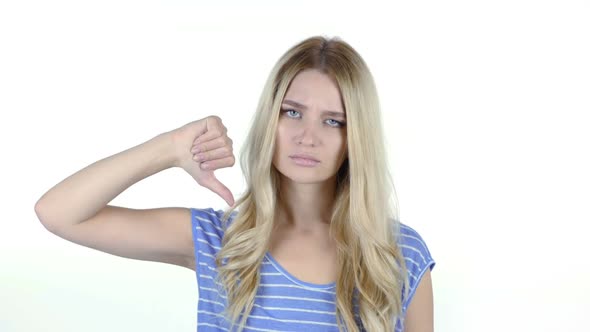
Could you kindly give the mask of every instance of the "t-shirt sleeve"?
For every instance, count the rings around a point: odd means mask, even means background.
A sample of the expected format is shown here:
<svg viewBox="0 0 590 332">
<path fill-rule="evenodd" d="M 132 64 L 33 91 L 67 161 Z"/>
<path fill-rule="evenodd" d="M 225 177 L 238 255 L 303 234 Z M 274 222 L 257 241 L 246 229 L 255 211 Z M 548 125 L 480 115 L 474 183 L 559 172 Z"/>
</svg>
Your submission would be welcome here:
<svg viewBox="0 0 590 332">
<path fill-rule="evenodd" d="M 222 222 L 223 210 L 215 210 L 211 208 L 191 208 L 191 224 L 194 247 L 195 261 L 195 268 L 197 275 L 197 280 L 201 286 L 205 282 L 202 278 L 210 279 L 215 273 L 215 257 L 221 248 L 224 231 Z M 230 222 L 235 215 L 235 211 L 230 218 Z"/>
<path fill-rule="evenodd" d="M 402 223 L 400 227 L 401 235 L 399 240 L 399 244 L 402 250 L 408 272 L 409 286 L 409 292 L 408 297 L 403 299 L 403 312 L 405 313 L 415 293 L 417 287 L 424 274 L 428 269 L 432 270 L 435 266 L 435 262 L 431 255 L 429 250 L 424 240 L 416 230 Z"/>
</svg>

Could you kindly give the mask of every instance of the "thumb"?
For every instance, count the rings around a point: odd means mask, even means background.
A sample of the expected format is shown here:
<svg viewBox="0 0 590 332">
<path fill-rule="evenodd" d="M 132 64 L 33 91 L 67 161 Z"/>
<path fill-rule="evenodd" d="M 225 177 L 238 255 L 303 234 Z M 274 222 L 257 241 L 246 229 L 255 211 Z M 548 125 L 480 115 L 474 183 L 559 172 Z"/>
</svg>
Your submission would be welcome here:
<svg viewBox="0 0 590 332">
<path fill-rule="evenodd" d="M 223 199 L 227 202 L 229 206 L 233 207 L 234 203 L 235 203 L 233 195 L 229 189 L 216 178 L 214 174 L 211 174 L 211 176 L 206 178 L 202 185 L 207 188 L 219 195 Z"/>
</svg>

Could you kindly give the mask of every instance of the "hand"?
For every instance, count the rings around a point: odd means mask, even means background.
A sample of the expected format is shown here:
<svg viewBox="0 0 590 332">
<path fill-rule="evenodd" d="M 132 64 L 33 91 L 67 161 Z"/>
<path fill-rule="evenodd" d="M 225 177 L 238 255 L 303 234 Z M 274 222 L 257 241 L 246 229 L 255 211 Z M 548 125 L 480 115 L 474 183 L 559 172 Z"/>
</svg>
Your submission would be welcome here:
<svg viewBox="0 0 590 332">
<path fill-rule="evenodd" d="M 227 135 L 227 128 L 222 124 L 222 120 L 216 116 L 209 116 L 200 120 L 194 121 L 187 124 L 170 132 L 173 140 L 177 158 L 177 166 L 181 167 L 195 179 L 198 184 L 209 189 L 217 194 L 225 200 L 232 208 L 234 204 L 234 199 L 231 191 L 216 178 L 213 171 L 220 168 L 233 166 L 235 163 L 235 159 L 232 146 L 233 142 Z M 197 156 L 202 156 L 202 160 L 193 159 Z M 197 148 L 201 151 L 196 152 Z"/>
</svg>

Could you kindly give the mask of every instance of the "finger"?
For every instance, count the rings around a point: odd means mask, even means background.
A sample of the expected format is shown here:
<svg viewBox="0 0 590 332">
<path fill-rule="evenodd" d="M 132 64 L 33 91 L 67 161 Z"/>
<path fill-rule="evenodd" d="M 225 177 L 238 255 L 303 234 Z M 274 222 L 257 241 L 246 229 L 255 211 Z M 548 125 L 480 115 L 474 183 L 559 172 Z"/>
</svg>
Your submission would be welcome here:
<svg viewBox="0 0 590 332">
<path fill-rule="evenodd" d="M 203 152 L 212 150 L 223 147 L 224 146 L 229 146 L 231 147 L 233 143 L 229 137 L 225 136 L 221 136 L 208 141 L 204 141 L 195 145 L 194 144 L 190 151 L 194 153 L 198 149 L 199 152 Z"/>
<path fill-rule="evenodd" d="M 220 159 L 226 157 L 232 156 L 233 152 L 232 148 L 227 146 L 224 146 L 213 150 L 207 151 L 202 152 L 202 151 L 195 154 L 194 159 L 201 162 L 206 161 Z"/>
<path fill-rule="evenodd" d="M 230 167 L 234 165 L 235 163 L 235 159 L 232 154 L 232 156 L 227 157 L 219 159 L 211 160 L 205 162 L 201 162 L 200 167 L 201 169 L 208 170 L 213 170 L 226 167 Z"/>
<path fill-rule="evenodd" d="M 207 180 L 206 181 L 203 185 L 204 186 L 217 194 L 228 203 L 229 206 L 233 206 L 234 202 L 235 202 L 234 199 L 233 195 L 229 189 L 224 185 L 213 175 L 212 177 Z"/>
<path fill-rule="evenodd" d="M 226 130 L 222 128 L 215 128 L 207 130 L 204 134 L 197 136 L 197 138 L 193 141 L 193 145 L 208 141 L 215 138 L 222 136 L 225 134 Z"/>
</svg>

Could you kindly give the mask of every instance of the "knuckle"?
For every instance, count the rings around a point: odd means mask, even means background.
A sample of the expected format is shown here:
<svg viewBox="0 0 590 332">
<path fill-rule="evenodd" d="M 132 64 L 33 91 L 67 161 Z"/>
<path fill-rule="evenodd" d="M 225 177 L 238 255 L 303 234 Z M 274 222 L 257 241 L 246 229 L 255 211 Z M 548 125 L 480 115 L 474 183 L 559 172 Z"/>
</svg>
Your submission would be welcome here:
<svg viewBox="0 0 590 332">
<path fill-rule="evenodd" d="M 210 170 L 211 170 L 217 167 L 217 163 L 213 161 L 208 161 L 207 164 L 207 169 Z"/>
</svg>

